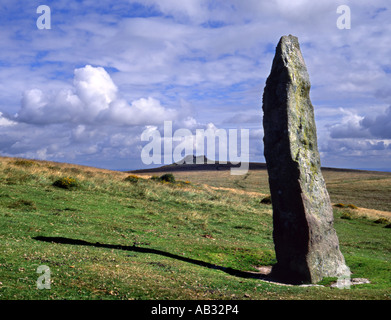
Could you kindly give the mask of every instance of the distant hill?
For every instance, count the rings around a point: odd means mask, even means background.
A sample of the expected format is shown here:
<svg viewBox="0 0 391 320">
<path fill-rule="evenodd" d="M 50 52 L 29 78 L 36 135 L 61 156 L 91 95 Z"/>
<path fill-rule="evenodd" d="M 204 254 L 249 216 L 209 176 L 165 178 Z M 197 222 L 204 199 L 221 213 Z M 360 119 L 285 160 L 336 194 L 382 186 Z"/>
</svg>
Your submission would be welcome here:
<svg viewBox="0 0 391 320">
<path fill-rule="evenodd" d="M 125 171 L 131 173 L 148 173 L 159 172 L 200 171 L 218 171 L 229 170 L 233 167 L 240 167 L 240 163 L 238 164 L 233 164 L 229 162 L 225 163 L 221 163 L 217 161 L 213 163 L 208 163 L 208 158 L 205 156 L 201 156 L 187 155 L 181 160 L 175 163 L 155 168 Z M 322 167 L 322 171 L 352 172 L 365 172 L 369 170 L 350 169 L 338 168 Z M 249 170 L 267 170 L 266 163 L 254 162 L 249 162 Z"/>
<path fill-rule="evenodd" d="M 176 163 L 156 168 L 127 171 L 127 172 L 138 173 L 163 172 L 167 172 L 188 171 L 210 171 L 225 170 L 229 170 L 233 167 L 240 167 L 240 164 L 236 164 L 228 163 L 225 164 L 216 162 L 217 163 L 210 164 L 206 163 L 202 164 L 178 164 Z M 249 163 L 249 170 L 266 170 L 266 163 Z"/>
<path fill-rule="evenodd" d="M 210 160 L 204 155 L 199 156 L 191 155 L 187 155 L 181 160 L 175 163 L 168 165 L 163 166 L 156 168 L 147 169 L 143 169 L 128 171 L 126 172 L 137 173 L 167 172 L 190 171 L 210 171 L 225 170 L 229 170 L 233 167 L 240 167 L 240 163 L 238 164 L 233 164 L 229 162 L 225 163 L 221 163 L 218 161 Z M 266 164 L 264 163 L 249 163 L 249 170 L 266 170 Z"/>
</svg>

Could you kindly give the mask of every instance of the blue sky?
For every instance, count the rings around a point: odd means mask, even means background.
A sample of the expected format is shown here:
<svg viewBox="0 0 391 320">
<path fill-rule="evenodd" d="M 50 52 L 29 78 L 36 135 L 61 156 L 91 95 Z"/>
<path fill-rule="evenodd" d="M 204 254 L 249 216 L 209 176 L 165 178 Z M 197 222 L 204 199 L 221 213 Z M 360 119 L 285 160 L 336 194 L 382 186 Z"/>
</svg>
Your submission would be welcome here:
<svg viewBox="0 0 391 320">
<path fill-rule="evenodd" d="M 263 162 L 262 94 L 279 38 L 283 35 L 292 34 L 298 37 L 312 83 L 311 96 L 315 111 L 322 166 L 352 168 L 391 168 L 391 48 L 388 37 L 391 33 L 390 4 L 385 0 L 363 1 L 258 0 L 114 1 L 18 1 L 2 0 L 0 6 L 0 154 L 5 156 L 24 157 L 76 163 L 115 169 L 134 169 L 144 167 L 140 157 L 141 150 L 146 143 L 140 140 L 141 133 L 147 128 L 162 130 L 164 120 L 172 120 L 175 128 L 199 129 L 206 128 L 244 128 L 250 130 L 250 161 Z M 35 24 L 39 16 L 35 10 L 43 3 L 51 8 L 51 30 L 39 30 Z M 351 30 L 338 30 L 336 23 L 339 16 L 336 12 L 339 5 L 348 5 L 351 10 Z"/>
</svg>

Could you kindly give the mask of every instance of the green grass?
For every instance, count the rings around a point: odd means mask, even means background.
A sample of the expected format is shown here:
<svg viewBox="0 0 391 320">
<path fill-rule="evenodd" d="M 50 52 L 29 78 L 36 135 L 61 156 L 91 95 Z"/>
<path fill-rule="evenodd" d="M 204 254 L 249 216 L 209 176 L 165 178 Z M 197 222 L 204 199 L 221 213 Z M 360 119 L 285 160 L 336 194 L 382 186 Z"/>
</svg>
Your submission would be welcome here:
<svg viewBox="0 0 391 320">
<path fill-rule="evenodd" d="M 179 181 L 167 183 L 149 179 L 139 179 L 135 184 L 125 180 L 130 174 L 62 164 L 36 161 L 33 165 L 15 164 L 13 159 L 0 157 L 0 299 L 231 299 L 391 299 L 391 229 L 380 223 L 352 215 L 352 219 L 341 219 L 344 208 L 335 208 L 335 225 L 347 263 L 356 277 L 368 278 L 372 284 L 360 285 L 344 290 L 328 287 L 312 287 L 282 286 L 250 277 L 257 267 L 274 265 L 275 259 L 272 232 L 271 206 L 260 202 L 261 198 L 253 194 L 226 190 L 215 190 L 192 181 L 185 183 Z M 37 267 L 46 264 L 51 270 L 51 290 L 37 290 Z M 77 188 L 67 190 L 55 187 L 52 183 L 65 176 L 73 176 L 78 182 Z M 251 182 L 251 175 L 245 179 Z"/>
<path fill-rule="evenodd" d="M 343 204 L 386 211 L 391 211 L 391 172 L 352 171 L 334 170 L 325 169 L 322 171 L 332 203 L 343 203 Z M 250 171 L 245 175 L 239 176 L 231 175 L 229 170 L 224 171 L 188 171 L 174 172 L 174 175 L 177 180 L 188 180 L 193 183 L 206 184 L 216 187 L 231 188 L 252 192 L 258 192 L 266 195 L 270 194 L 268 182 L 267 170 L 256 170 Z M 153 173 L 160 176 L 163 172 Z"/>
</svg>

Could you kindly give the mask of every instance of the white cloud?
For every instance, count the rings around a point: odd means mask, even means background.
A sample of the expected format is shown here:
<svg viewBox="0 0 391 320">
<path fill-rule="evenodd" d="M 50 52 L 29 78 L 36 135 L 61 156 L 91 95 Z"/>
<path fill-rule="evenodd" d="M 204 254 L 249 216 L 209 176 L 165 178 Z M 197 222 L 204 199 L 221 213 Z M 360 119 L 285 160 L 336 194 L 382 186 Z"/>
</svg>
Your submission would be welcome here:
<svg viewBox="0 0 391 320">
<path fill-rule="evenodd" d="M 99 118 L 110 123 L 129 125 L 158 124 L 165 120 L 175 120 L 177 117 L 177 112 L 173 109 L 167 109 L 160 105 L 160 101 L 150 97 L 146 98 L 143 98 L 133 101 L 130 106 L 125 100 L 117 100 L 110 104 L 110 107 L 100 114 Z"/>
<path fill-rule="evenodd" d="M 334 139 L 352 138 L 353 139 L 363 138 L 370 139 L 391 139 L 391 106 L 381 112 L 375 113 L 370 113 L 365 116 L 361 116 L 351 111 L 342 109 L 342 107 L 340 110 L 343 115 L 342 119 L 338 123 L 328 126 L 330 133 L 330 137 Z"/>
<path fill-rule="evenodd" d="M 378 107 L 374 108 L 378 112 L 368 112 L 368 115 L 362 116 L 352 111 L 340 109 L 342 116 L 341 120 L 337 123 L 327 126 L 331 137 L 327 139 L 322 139 L 320 150 L 323 158 L 327 163 L 332 162 L 333 166 L 352 167 L 353 162 L 355 167 L 368 168 L 376 168 L 376 165 L 382 168 L 387 168 L 391 154 L 391 107 L 379 111 Z"/>
<path fill-rule="evenodd" d="M 119 96 L 118 89 L 107 72 L 102 67 L 93 67 L 88 65 L 83 68 L 75 69 L 74 86 L 71 90 L 64 89 L 54 93 L 45 93 L 39 89 L 34 89 L 26 91 L 23 96 L 21 109 L 17 114 L 15 118 L 16 121 L 33 124 L 47 124 L 62 123 L 85 124 L 128 125 L 140 125 L 160 123 L 164 120 L 173 120 L 177 118 L 177 111 L 163 107 L 158 100 L 151 98 L 142 98 L 134 101 L 130 104 Z"/>
<path fill-rule="evenodd" d="M 368 129 L 373 136 L 380 139 L 391 139 L 391 105 L 383 113 L 376 115 L 371 115 L 373 114 L 368 115 L 361 120 L 360 124 L 363 128 Z"/>
<path fill-rule="evenodd" d="M 361 123 L 364 117 L 358 115 L 348 110 L 340 109 L 343 116 L 340 122 L 329 127 L 330 133 L 331 138 L 335 139 L 342 138 L 369 138 L 371 135 L 366 129 L 361 126 Z"/>
<path fill-rule="evenodd" d="M 88 108 L 89 113 L 92 118 L 96 117 L 101 110 L 107 109 L 110 103 L 117 98 L 118 89 L 107 72 L 102 67 L 93 67 L 88 65 L 83 68 L 77 69 L 74 72 L 74 82 L 75 92 L 78 98 L 83 102 L 85 107 Z"/>
<path fill-rule="evenodd" d="M 3 114 L 4 113 L 0 112 L 0 127 L 7 127 L 16 125 L 17 123 L 8 119 L 4 117 L 3 118 Z"/>
<path fill-rule="evenodd" d="M 67 161 L 78 159 L 83 162 L 93 158 L 96 163 L 103 162 L 109 167 L 114 160 L 117 165 L 122 162 L 124 169 L 129 168 L 130 161 L 136 162 L 140 160 L 140 134 L 143 126 L 155 124 L 161 125 L 164 120 L 176 120 L 190 127 L 195 125 L 195 119 L 189 116 L 187 106 L 179 111 L 162 106 L 160 101 L 151 97 L 138 99 L 129 103 L 122 98 L 118 88 L 107 72 L 102 68 L 88 65 L 75 70 L 73 86 L 66 89 L 44 91 L 40 89 L 32 89 L 24 92 L 20 109 L 14 117 L 5 116 L 0 112 L 0 146 L 3 155 L 28 157 L 42 159 L 53 159 Z M 95 158 L 99 153 L 99 159 Z"/>
</svg>

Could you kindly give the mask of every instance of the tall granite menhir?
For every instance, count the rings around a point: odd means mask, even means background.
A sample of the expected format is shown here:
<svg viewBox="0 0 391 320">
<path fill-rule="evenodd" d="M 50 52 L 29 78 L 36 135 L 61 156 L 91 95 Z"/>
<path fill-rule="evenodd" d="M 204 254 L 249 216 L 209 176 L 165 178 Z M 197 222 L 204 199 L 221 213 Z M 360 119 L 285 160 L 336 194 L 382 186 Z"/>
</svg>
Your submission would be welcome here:
<svg viewBox="0 0 391 320">
<path fill-rule="evenodd" d="M 321 171 L 313 107 L 309 97 L 310 85 L 309 77 L 305 63 L 301 53 L 298 38 L 291 35 L 281 37 L 277 47 L 270 74 L 267 80 L 263 96 L 264 153 L 267 165 L 273 209 L 273 236 L 277 261 L 271 273 L 291 283 L 315 283 L 326 277 L 350 277 L 350 272 L 340 251 L 338 238 L 333 225 L 333 213 L 331 203 Z"/>
</svg>

